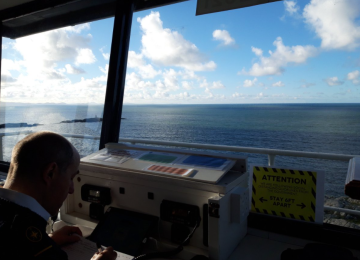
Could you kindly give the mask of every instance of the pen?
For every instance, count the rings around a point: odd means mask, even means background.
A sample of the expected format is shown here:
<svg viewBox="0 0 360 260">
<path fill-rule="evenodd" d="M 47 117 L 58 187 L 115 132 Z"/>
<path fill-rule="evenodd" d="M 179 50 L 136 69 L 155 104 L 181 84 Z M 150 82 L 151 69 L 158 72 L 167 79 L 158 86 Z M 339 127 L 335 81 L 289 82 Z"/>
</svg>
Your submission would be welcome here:
<svg viewBox="0 0 360 260">
<path fill-rule="evenodd" d="M 102 248 L 100 243 L 98 241 L 96 244 L 98 249 L 98 253 L 101 253 L 102 252 Z"/>
</svg>

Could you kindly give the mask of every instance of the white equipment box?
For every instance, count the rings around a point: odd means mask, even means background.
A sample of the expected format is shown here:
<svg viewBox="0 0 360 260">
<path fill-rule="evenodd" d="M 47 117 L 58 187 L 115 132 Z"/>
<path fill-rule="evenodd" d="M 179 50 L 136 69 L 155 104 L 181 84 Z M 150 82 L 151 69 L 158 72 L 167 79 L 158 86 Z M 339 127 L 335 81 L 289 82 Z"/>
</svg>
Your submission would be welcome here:
<svg viewBox="0 0 360 260">
<path fill-rule="evenodd" d="M 67 197 L 60 211 L 61 220 L 70 223 L 95 228 L 98 222 L 97 220 L 90 218 L 90 202 L 82 200 L 81 190 L 84 184 L 102 187 L 110 188 L 111 203 L 105 206 L 105 211 L 109 206 L 136 212 L 143 213 L 159 217 L 158 242 L 165 247 L 172 248 L 178 246 L 171 242 L 171 232 L 172 223 L 161 219 L 160 208 L 164 200 L 198 207 L 200 213 L 201 221 L 190 242 L 176 258 L 191 259 L 192 256 L 200 254 L 205 255 L 214 260 L 223 260 L 227 259 L 247 232 L 247 218 L 249 211 L 249 199 L 247 161 L 245 157 L 234 155 L 145 146 L 120 144 L 111 143 L 101 150 L 82 159 L 80 165 L 80 172 L 74 179 L 75 192 Z"/>
</svg>

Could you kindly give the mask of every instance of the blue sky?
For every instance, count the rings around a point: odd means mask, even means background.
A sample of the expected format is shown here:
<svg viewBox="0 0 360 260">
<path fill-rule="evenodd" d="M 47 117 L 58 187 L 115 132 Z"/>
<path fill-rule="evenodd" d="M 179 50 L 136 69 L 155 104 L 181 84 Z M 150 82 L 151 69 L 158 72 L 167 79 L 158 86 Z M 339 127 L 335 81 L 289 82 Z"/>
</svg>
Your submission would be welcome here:
<svg viewBox="0 0 360 260">
<path fill-rule="evenodd" d="M 360 99 L 360 4 L 358 0 L 303 0 L 301 1 L 283 1 L 199 16 L 195 16 L 196 1 L 190 1 L 135 13 L 133 19 L 124 102 L 134 104 L 273 103 L 358 103 Z M 104 99 L 113 24 L 113 19 L 106 19 L 73 27 L 69 27 L 15 40 L 3 39 L 2 81 L 1 101 L 35 103 L 103 103 Z"/>
</svg>

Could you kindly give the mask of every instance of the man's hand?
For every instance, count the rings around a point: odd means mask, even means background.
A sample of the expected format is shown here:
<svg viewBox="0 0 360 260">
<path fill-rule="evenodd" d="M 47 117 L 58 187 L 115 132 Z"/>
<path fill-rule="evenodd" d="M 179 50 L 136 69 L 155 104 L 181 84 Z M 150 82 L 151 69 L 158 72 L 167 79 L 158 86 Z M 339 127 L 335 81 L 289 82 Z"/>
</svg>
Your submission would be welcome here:
<svg viewBox="0 0 360 260">
<path fill-rule="evenodd" d="M 100 253 L 95 253 L 91 260 L 115 260 L 117 256 L 117 254 L 113 249 L 112 247 L 107 247 L 105 250 Z"/>
<path fill-rule="evenodd" d="M 63 227 L 51 234 L 49 234 L 49 238 L 50 236 L 54 241 L 56 244 L 60 246 L 65 244 L 70 243 L 76 242 L 80 240 L 80 237 L 78 237 L 83 235 L 82 234 L 81 230 L 77 227 L 67 226 L 65 226 Z M 77 236 L 73 234 L 77 234 L 80 236 Z"/>
</svg>

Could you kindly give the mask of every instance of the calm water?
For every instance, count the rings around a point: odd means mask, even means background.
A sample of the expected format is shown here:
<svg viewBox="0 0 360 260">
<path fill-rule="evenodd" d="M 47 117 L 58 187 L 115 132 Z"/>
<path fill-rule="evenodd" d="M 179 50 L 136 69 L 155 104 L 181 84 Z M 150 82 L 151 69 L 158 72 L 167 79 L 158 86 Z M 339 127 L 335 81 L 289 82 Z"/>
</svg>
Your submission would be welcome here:
<svg viewBox="0 0 360 260">
<path fill-rule="evenodd" d="M 360 104 L 288 104 L 274 105 L 144 105 L 140 106 L 130 105 L 124 105 L 123 112 L 120 137 L 125 138 L 133 138 L 226 145 L 291 150 L 315 152 L 360 155 Z M 0 107 L 0 124 L 7 123 L 40 123 L 45 125 L 29 128 L 16 128 L 0 129 L 0 132 L 49 130 L 65 133 L 100 135 L 101 124 L 93 123 L 57 124 L 61 121 L 66 120 L 89 118 L 102 115 L 102 106 L 57 106 L 53 105 L 13 106 Z M 324 171 L 326 175 L 326 194 L 338 196 L 343 195 L 344 182 L 347 169 L 347 162 L 343 162 L 287 157 L 276 157 L 276 165 L 280 167 L 287 167 L 299 169 Z M 71 139 L 83 156 L 98 149 L 98 141 L 89 140 Z M 24 136 L 4 137 L 4 159 L 9 160 L 12 146 Z M 267 156 L 263 155 L 243 154 L 249 157 L 249 164 L 267 165 Z"/>
</svg>

